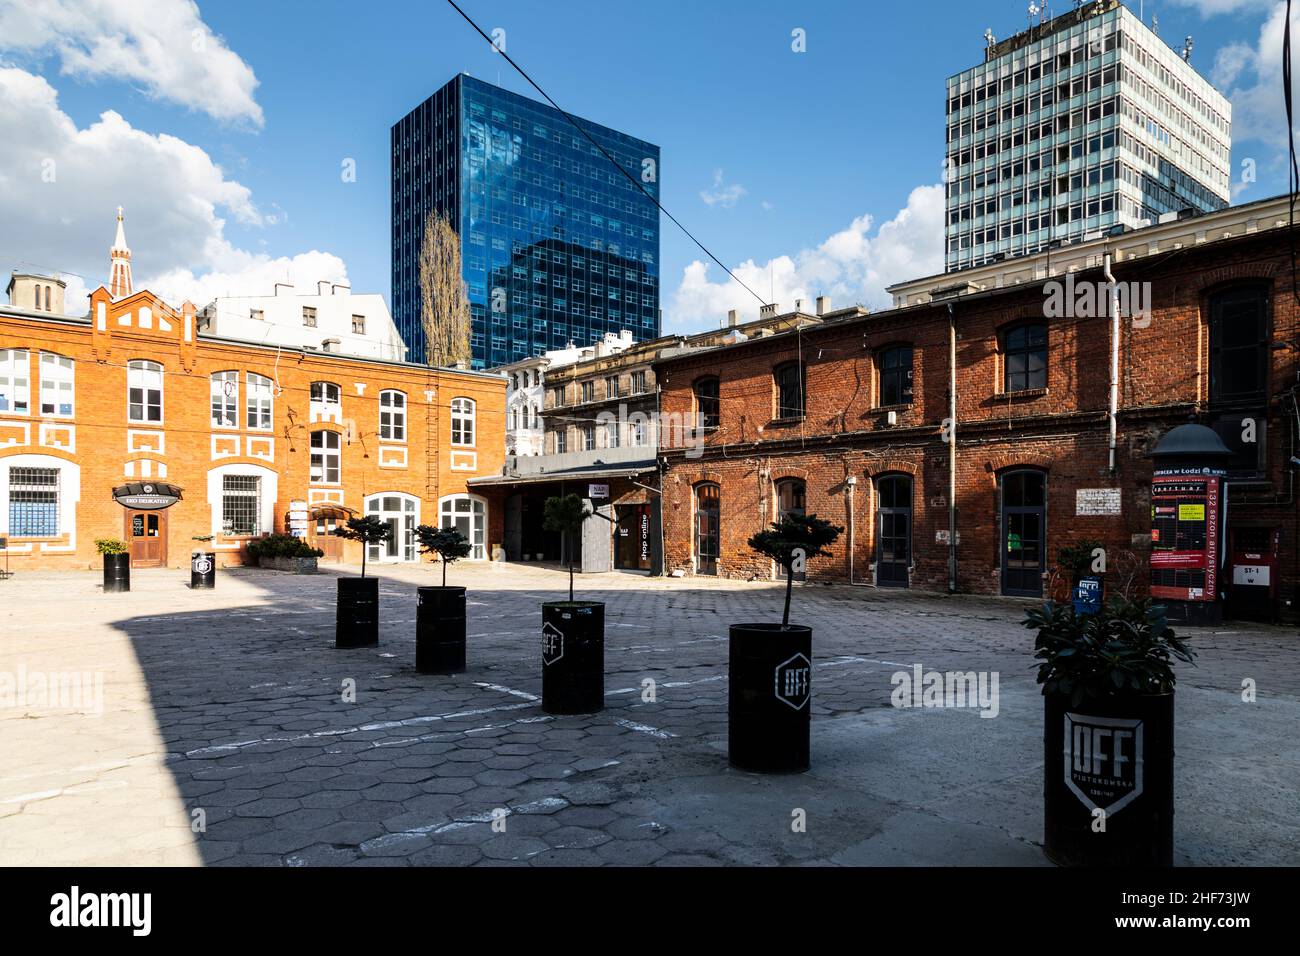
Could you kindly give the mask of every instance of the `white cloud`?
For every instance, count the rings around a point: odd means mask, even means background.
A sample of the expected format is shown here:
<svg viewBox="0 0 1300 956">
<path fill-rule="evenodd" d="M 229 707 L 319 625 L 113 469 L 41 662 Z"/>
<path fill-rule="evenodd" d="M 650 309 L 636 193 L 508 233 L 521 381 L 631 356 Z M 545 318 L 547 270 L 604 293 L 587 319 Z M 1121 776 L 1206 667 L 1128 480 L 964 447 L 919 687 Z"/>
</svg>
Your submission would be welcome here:
<svg viewBox="0 0 1300 956">
<path fill-rule="evenodd" d="M 700 191 L 699 195 L 706 205 L 712 206 L 716 205 L 725 208 L 730 208 L 735 206 L 737 202 L 747 194 L 747 190 L 743 185 L 737 184 L 724 185 L 724 179 L 723 170 L 718 169 L 714 171 L 713 183 L 710 189 Z"/>
<path fill-rule="evenodd" d="M 909 196 L 906 207 L 872 234 L 874 221 L 870 213 L 857 217 L 844 229 L 827 238 L 816 247 L 774 258 L 761 265 L 749 259 L 732 270 L 753 291 L 790 309 L 799 297 L 810 307 L 817 295 L 830 295 L 835 306 L 844 307 L 859 303 L 874 308 L 886 308 L 892 299 L 884 289 L 895 282 L 939 272 L 943 270 L 944 191 L 941 185 L 916 187 Z M 716 270 L 699 259 L 685 267 L 664 332 L 687 332 L 716 326 L 729 309 L 738 309 L 746 320 L 757 318 L 758 301 L 728 277 L 710 278 Z"/>
<path fill-rule="evenodd" d="M 246 121 L 261 127 L 264 113 L 253 97 L 258 82 L 251 67 L 204 24 L 197 5 L 191 0 L 0 0 L 0 51 L 36 57 L 52 54 L 58 58 L 62 74 L 89 80 L 114 79 L 130 82 L 155 99 L 174 102 L 224 121 Z"/>
<path fill-rule="evenodd" d="M 1285 4 L 1275 2 L 1254 46 L 1242 43 L 1232 44 L 1219 51 L 1212 74 L 1233 105 L 1233 142 L 1258 141 L 1283 150 L 1287 143 L 1287 127 L 1284 109 L 1281 54 L 1283 30 L 1285 22 Z M 1300 6 L 1292 14 L 1292 32 L 1294 38 L 1300 39 Z M 1300 99 L 1300 76 L 1293 84 L 1295 96 Z"/>
<path fill-rule="evenodd" d="M 45 79 L 13 67 L 0 70 L 0 204 L 0 264 L 12 268 L 72 273 L 66 306 L 73 313 L 83 310 L 85 292 L 105 282 L 117 205 L 124 206 L 136 289 L 151 288 L 173 304 L 188 297 L 201 306 L 217 291 L 270 293 L 272 282 L 296 276 L 304 285 L 320 279 L 343 280 L 347 269 L 338 257 L 319 251 L 281 258 L 237 248 L 225 237 L 226 216 L 248 226 L 263 227 L 268 223 L 245 186 L 228 178 L 205 151 L 176 137 L 137 130 L 117 112 L 107 111 L 82 130 L 59 108 L 57 94 Z"/>
<path fill-rule="evenodd" d="M 1274 0 L 1172 0 L 1173 5 L 1195 8 L 1203 18 L 1207 18 L 1218 15 L 1263 10 L 1268 8 Z"/>
</svg>

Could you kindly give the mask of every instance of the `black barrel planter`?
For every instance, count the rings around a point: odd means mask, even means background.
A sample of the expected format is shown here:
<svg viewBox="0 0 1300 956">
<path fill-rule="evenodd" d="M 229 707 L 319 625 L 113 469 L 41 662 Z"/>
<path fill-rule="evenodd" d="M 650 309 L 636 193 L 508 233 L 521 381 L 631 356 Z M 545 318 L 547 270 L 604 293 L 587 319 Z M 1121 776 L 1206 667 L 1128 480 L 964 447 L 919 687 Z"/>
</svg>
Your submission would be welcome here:
<svg viewBox="0 0 1300 956">
<path fill-rule="evenodd" d="M 543 602 L 542 658 L 543 662 L 542 693 L 542 707 L 545 712 L 558 715 L 596 713 L 604 708 L 604 602 Z"/>
<path fill-rule="evenodd" d="M 446 674 L 463 672 L 466 666 L 466 591 L 464 587 L 431 586 L 417 588 L 418 597 L 416 625 L 416 668 L 419 673 Z"/>
<path fill-rule="evenodd" d="M 1055 863 L 1072 866 L 1172 866 L 1173 843 L 1174 694 L 1138 695 L 1089 701 L 1075 708 L 1063 694 L 1045 695 L 1044 755 L 1045 759 L 1045 852 Z M 1099 830 L 1097 809 L 1104 811 L 1104 832 Z"/>
<path fill-rule="evenodd" d="M 763 772 L 804 772 L 810 768 L 810 724 L 812 664 L 811 629 L 800 625 L 742 624 L 729 627 L 728 753 L 730 765 L 739 769 Z"/>
<path fill-rule="evenodd" d="M 130 553 L 103 554 L 103 592 L 108 593 L 130 592 Z"/>
<path fill-rule="evenodd" d="M 338 583 L 336 627 L 336 647 L 344 649 L 378 645 L 379 639 L 379 578 L 339 578 Z"/>
<path fill-rule="evenodd" d="M 191 562 L 191 589 L 215 589 L 215 582 L 216 558 L 215 553 L 203 552 L 193 552 Z"/>
</svg>

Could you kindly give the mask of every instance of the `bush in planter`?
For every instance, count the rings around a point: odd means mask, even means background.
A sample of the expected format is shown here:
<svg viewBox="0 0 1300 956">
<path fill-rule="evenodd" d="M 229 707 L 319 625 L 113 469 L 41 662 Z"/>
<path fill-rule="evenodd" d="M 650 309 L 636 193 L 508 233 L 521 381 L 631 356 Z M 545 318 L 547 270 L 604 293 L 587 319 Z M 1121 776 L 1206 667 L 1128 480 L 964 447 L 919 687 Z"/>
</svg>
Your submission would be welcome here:
<svg viewBox="0 0 1300 956">
<path fill-rule="evenodd" d="M 465 670 L 465 587 L 446 587 L 447 565 L 467 556 L 472 552 L 472 543 L 455 528 L 438 528 L 421 524 L 415 531 L 421 554 L 437 554 L 442 560 L 442 585 L 438 587 L 421 587 L 417 589 L 416 650 L 416 670 L 422 673 L 457 673 Z"/>
<path fill-rule="evenodd" d="M 604 602 L 574 600 L 573 540 L 590 514 L 578 494 L 550 497 L 545 501 L 543 526 L 545 530 L 563 535 L 568 552 L 569 574 L 569 601 L 543 602 L 542 607 L 543 662 L 542 705 L 546 712 L 554 714 L 593 713 L 603 709 L 604 691 L 603 655 L 604 645 L 603 620 Z"/>
<path fill-rule="evenodd" d="M 103 538 L 95 541 L 96 549 L 103 558 L 103 590 L 107 593 L 129 592 L 130 588 L 130 558 L 128 545 L 119 539 Z"/>
<path fill-rule="evenodd" d="M 378 644 L 378 612 L 379 592 L 377 579 L 367 579 L 365 575 L 366 556 L 370 545 L 381 543 L 391 536 L 391 527 L 374 515 L 348 519 L 345 525 L 337 527 L 331 533 L 345 539 L 359 541 L 362 545 L 361 575 L 359 579 L 340 578 L 338 582 L 338 597 L 336 623 L 336 647 L 346 648 Z"/>
<path fill-rule="evenodd" d="M 844 530 L 812 515 L 787 514 L 749 539 L 749 547 L 779 563 L 786 571 L 786 587 L 782 621 L 779 625 L 763 623 L 731 625 L 729 633 L 728 750 L 730 763 L 739 769 L 775 772 L 801 772 L 810 767 L 810 732 L 812 633 L 809 627 L 788 624 L 793 580 L 811 558 L 828 555 L 827 549 Z"/>
<path fill-rule="evenodd" d="M 1097 615 L 1076 615 L 1071 606 L 1051 603 L 1028 610 L 1023 626 L 1038 630 L 1034 651 L 1045 701 L 1044 748 L 1045 780 L 1045 850 L 1052 859 L 1068 865 L 1171 865 L 1173 842 L 1173 698 L 1176 679 L 1172 662 L 1193 663 L 1194 653 L 1167 625 L 1163 605 L 1115 597 Z"/>
<path fill-rule="evenodd" d="M 102 555 L 117 555 L 127 553 L 128 547 L 126 543 L 118 539 L 106 538 L 101 539 L 96 539 L 95 543 L 98 553 Z"/>
<path fill-rule="evenodd" d="M 249 556 L 258 560 L 265 558 L 298 558 L 321 557 L 325 552 L 311 546 L 304 539 L 288 534 L 271 534 L 249 542 L 246 548 Z"/>
</svg>

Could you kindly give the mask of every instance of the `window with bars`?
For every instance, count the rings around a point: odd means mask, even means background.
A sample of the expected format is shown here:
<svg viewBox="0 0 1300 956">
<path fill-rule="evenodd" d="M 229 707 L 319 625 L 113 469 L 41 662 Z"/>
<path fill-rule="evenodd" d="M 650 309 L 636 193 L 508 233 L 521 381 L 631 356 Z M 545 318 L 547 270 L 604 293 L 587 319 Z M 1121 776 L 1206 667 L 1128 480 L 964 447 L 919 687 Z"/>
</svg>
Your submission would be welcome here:
<svg viewBox="0 0 1300 956">
<path fill-rule="evenodd" d="M 223 479 L 222 502 L 222 533 L 228 536 L 254 536 L 262 533 L 261 523 L 260 476 L 224 475 Z"/>
<path fill-rule="evenodd" d="M 54 537 L 59 535 L 59 468 L 46 468 L 14 467 L 9 470 L 9 534 L 15 537 Z"/>
</svg>

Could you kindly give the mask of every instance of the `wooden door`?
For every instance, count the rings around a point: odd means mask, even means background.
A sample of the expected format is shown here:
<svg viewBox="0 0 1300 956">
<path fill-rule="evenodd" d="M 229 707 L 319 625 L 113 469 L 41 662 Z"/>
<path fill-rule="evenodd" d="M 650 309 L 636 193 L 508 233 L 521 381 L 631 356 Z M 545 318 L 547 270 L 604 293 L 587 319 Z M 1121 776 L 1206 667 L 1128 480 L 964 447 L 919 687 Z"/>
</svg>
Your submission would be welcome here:
<svg viewBox="0 0 1300 956">
<path fill-rule="evenodd" d="M 167 518 L 165 510 L 151 510 L 147 511 L 125 510 L 125 538 L 129 546 L 132 566 L 137 568 L 163 567 L 166 563 Z"/>
</svg>

